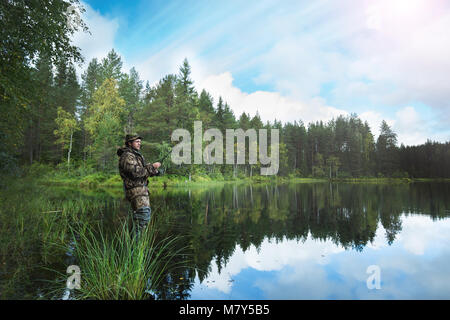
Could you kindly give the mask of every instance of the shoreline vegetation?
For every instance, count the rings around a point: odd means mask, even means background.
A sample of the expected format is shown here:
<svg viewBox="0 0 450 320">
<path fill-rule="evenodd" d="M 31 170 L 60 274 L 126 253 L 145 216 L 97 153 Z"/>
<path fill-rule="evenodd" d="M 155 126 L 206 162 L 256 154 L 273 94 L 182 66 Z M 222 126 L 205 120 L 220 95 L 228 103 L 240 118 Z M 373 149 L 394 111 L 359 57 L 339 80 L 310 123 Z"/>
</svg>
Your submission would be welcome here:
<svg viewBox="0 0 450 320">
<path fill-rule="evenodd" d="M 386 184 L 425 182 L 450 182 L 449 178 L 409 178 L 387 177 L 374 177 L 336 178 L 312 177 L 301 177 L 293 175 L 285 176 L 260 176 L 256 175 L 252 177 L 222 177 L 218 180 L 207 175 L 192 175 L 190 181 L 188 177 L 172 174 L 168 174 L 158 177 L 153 177 L 149 179 L 149 188 L 168 187 L 180 187 L 210 185 L 217 185 L 229 183 L 322 183 L 329 182 L 352 183 L 379 183 Z M 87 188 L 122 188 L 122 180 L 119 174 L 95 174 L 85 175 L 87 176 L 71 177 L 67 176 L 41 177 L 39 181 L 46 184 Z"/>
</svg>

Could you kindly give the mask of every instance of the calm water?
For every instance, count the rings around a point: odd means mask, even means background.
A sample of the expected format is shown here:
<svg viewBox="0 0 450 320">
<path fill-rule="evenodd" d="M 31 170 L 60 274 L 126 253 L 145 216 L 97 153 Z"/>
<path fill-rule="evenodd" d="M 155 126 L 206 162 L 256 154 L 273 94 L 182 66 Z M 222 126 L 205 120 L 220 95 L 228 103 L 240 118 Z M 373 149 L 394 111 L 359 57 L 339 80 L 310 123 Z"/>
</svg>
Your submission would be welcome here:
<svg viewBox="0 0 450 320">
<path fill-rule="evenodd" d="M 152 215 L 160 215 L 162 232 L 184 236 L 183 244 L 190 247 L 186 252 L 191 257 L 192 266 L 169 275 L 157 295 L 160 299 L 450 299 L 450 219 L 450 183 L 421 183 L 392 185 L 372 184 L 339 184 L 321 183 L 314 184 L 258 185 L 228 185 L 217 187 L 167 190 L 151 194 Z M 52 193 L 53 200 L 61 198 L 77 201 L 84 198 L 97 199 L 101 205 L 96 211 L 98 219 L 114 227 L 119 217 L 129 214 L 127 203 L 122 200 L 121 191 L 84 193 L 78 190 L 61 190 Z M 20 286 L 25 297 L 36 297 L 45 289 L 37 283 L 32 286 Z M 367 279 L 379 275 L 379 289 L 368 289 Z M 64 266 L 70 263 L 67 256 L 60 256 L 57 264 Z M 374 266 L 379 273 L 368 272 L 369 266 Z M 32 278 L 45 278 L 46 274 L 38 274 Z"/>
</svg>

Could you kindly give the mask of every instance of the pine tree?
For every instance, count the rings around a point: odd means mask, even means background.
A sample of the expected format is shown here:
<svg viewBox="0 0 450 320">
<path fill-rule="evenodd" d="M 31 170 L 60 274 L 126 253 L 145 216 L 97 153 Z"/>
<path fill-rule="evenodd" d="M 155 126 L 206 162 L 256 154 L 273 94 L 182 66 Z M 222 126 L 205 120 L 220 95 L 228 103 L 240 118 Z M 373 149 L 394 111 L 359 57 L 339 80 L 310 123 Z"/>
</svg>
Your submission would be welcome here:
<svg viewBox="0 0 450 320">
<path fill-rule="evenodd" d="M 132 68 L 129 75 L 125 73 L 119 83 L 119 93 L 121 97 L 125 99 L 126 119 L 126 123 L 124 131 L 131 134 L 135 131 L 135 115 L 142 107 L 141 94 L 143 86 L 138 74 L 134 67 Z"/>
<path fill-rule="evenodd" d="M 27 113 L 28 125 L 26 132 L 25 148 L 26 152 L 25 156 L 31 165 L 34 161 L 48 160 L 55 160 L 54 150 L 52 149 L 54 140 L 53 131 L 55 128 L 54 120 L 56 116 L 56 109 L 54 105 L 54 97 L 52 63 L 49 57 L 42 55 L 37 62 L 35 71 L 31 74 L 37 86 L 36 85 L 35 97 L 30 105 L 29 112 Z"/>
<path fill-rule="evenodd" d="M 204 130 L 205 129 L 212 128 L 215 114 L 215 112 L 213 104 L 213 99 L 210 94 L 203 89 L 200 95 L 198 104 L 199 108 L 200 116 L 200 120 L 202 121 Z"/>
<path fill-rule="evenodd" d="M 101 73 L 101 65 L 94 57 L 89 63 L 86 71 L 82 75 L 82 92 L 80 100 L 83 107 L 85 109 L 92 105 L 92 101 L 94 92 L 100 87 L 101 83 L 102 74 Z"/>
<path fill-rule="evenodd" d="M 225 103 L 223 111 L 223 128 L 226 129 L 233 129 L 237 127 L 237 122 L 234 113 L 230 107 L 227 103 Z"/>
<path fill-rule="evenodd" d="M 56 69 L 56 73 L 54 82 L 55 84 L 55 102 L 56 106 L 61 106 L 65 110 L 73 114 L 76 112 L 76 108 L 78 104 L 78 99 L 80 95 L 81 90 L 77 79 L 75 68 L 72 63 L 70 63 L 65 59 L 61 59 L 58 63 Z"/>
<path fill-rule="evenodd" d="M 147 98 L 144 99 L 145 103 L 143 104 L 142 109 L 136 115 L 136 124 L 137 130 L 144 138 L 144 143 L 154 143 L 171 142 L 171 134 L 177 127 L 177 111 L 175 108 L 175 90 L 176 76 L 172 75 L 167 75 L 153 88 L 146 88 L 146 94 Z"/>
<path fill-rule="evenodd" d="M 101 74 L 100 85 L 107 79 L 113 79 L 119 81 L 122 79 L 122 71 L 121 73 L 122 65 L 122 61 L 120 56 L 116 53 L 114 49 L 112 49 L 102 61 L 101 66 Z"/>
<path fill-rule="evenodd" d="M 381 174 L 391 176 L 398 168 L 397 138 L 396 133 L 392 131 L 389 125 L 383 119 L 380 129 L 380 134 L 377 140 L 376 149 L 377 156 L 378 170 Z"/>
<path fill-rule="evenodd" d="M 177 88 L 178 89 L 177 94 L 178 95 L 182 96 L 191 97 L 193 96 L 195 92 L 195 88 L 194 88 L 192 79 L 190 77 L 191 72 L 191 68 L 188 62 L 187 58 L 185 58 L 182 64 L 179 69 Z"/>
<path fill-rule="evenodd" d="M 217 105 L 217 109 L 215 110 L 214 121 L 214 127 L 218 128 L 223 134 L 225 133 L 224 120 L 224 106 L 223 101 L 221 96 L 219 96 L 219 100 Z"/>
<path fill-rule="evenodd" d="M 200 116 L 197 103 L 198 99 L 193 84 L 193 82 L 190 77 L 191 69 L 186 58 L 179 70 L 179 73 L 176 79 L 175 94 L 175 108 L 177 111 L 177 122 L 178 128 L 183 128 L 187 129 L 193 134 L 193 119 L 200 119 Z"/>
</svg>

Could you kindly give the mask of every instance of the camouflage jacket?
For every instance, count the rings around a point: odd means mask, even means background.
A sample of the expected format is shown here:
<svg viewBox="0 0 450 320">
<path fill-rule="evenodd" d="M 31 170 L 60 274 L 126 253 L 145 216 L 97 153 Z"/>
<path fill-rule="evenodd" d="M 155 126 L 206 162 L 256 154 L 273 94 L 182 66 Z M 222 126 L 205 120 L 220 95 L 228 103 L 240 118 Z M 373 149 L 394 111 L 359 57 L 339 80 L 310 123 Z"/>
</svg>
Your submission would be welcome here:
<svg viewBox="0 0 450 320">
<path fill-rule="evenodd" d="M 141 153 L 129 147 L 124 147 L 117 150 L 117 154 L 119 157 L 119 172 L 124 184 L 125 193 L 128 200 L 131 200 L 137 196 L 144 196 L 148 195 L 148 177 L 154 176 L 159 174 L 159 171 L 153 167 L 152 163 L 145 164 L 145 160 Z"/>
</svg>

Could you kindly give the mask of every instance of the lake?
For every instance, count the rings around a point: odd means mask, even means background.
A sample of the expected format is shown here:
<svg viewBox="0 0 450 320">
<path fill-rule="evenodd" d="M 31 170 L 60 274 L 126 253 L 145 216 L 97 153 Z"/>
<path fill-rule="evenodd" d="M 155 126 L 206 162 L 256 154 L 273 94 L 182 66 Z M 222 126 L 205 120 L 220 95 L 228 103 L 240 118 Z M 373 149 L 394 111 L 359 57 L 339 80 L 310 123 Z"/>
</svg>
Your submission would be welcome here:
<svg viewBox="0 0 450 320">
<path fill-rule="evenodd" d="M 189 264 L 168 274 L 163 284 L 154 293 L 156 299 L 450 299 L 450 276 L 447 269 L 450 261 L 450 183 L 417 182 L 392 184 L 332 183 L 248 184 L 231 184 L 159 190 L 151 186 L 152 219 L 157 219 L 162 233 L 180 236 Z M 62 240 L 67 230 L 58 228 L 58 216 L 68 210 L 79 211 L 81 216 L 108 226 L 112 231 L 119 221 L 130 214 L 129 205 L 123 199 L 122 190 L 85 190 L 44 186 L 34 186 L 22 191 L 28 201 L 8 205 L 18 192 L 2 193 L 0 222 L 2 234 L 1 238 L 0 299 L 27 299 L 48 298 L 46 281 L 57 278 L 47 268 L 57 269 L 63 274 L 68 265 L 76 263 L 71 256 L 68 242 L 66 252 L 55 254 L 46 252 L 45 246 L 32 239 L 25 240 L 27 227 L 41 239 L 43 232 L 27 225 L 27 215 L 21 213 L 44 205 L 46 221 L 47 237 L 53 239 L 58 231 Z M 12 219 L 14 211 L 20 218 Z"/>
</svg>

